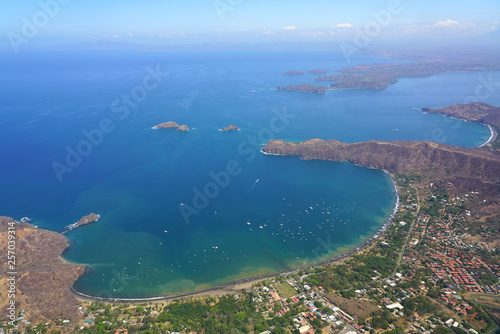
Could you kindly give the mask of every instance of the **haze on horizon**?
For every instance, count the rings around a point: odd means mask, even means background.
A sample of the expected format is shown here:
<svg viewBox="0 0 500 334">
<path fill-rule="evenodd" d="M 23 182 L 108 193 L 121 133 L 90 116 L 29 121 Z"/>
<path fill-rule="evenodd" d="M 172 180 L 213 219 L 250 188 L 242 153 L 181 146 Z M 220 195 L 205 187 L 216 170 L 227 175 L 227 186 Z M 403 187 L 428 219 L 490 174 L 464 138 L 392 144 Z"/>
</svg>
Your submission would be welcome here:
<svg viewBox="0 0 500 334">
<path fill-rule="evenodd" d="M 193 3 L 150 0 L 139 3 L 131 0 L 119 1 L 113 0 L 104 2 L 93 0 L 82 2 L 67 0 L 20 1 L 3 2 L 0 6 L 0 27 L 3 36 L 0 49 L 30 49 L 70 43 L 100 43 L 177 44 L 236 42 L 273 43 L 281 41 L 298 42 L 324 42 L 354 39 L 361 31 L 376 40 L 441 39 L 454 39 L 491 33 L 500 29 L 500 2 L 496 0 L 483 0 L 472 3 L 468 1 L 360 0 L 352 2 L 324 0 L 317 0 L 312 3 L 303 1 L 225 0 L 206 0 Z"/>
</svg>

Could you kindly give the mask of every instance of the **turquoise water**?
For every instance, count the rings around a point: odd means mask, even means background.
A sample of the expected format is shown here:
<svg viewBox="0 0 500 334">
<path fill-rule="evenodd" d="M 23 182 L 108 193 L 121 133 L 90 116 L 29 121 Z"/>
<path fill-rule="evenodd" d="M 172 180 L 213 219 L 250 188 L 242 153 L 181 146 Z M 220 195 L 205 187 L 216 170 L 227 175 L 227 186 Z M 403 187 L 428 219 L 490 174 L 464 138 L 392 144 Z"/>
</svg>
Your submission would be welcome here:
<svg viewBox="0 0 500 334">
<path fill-rule="evenodd" d="M 108 297 L 147 297 L 193 291 L 243 278 L 282 272 L 324 260 L 354 248 L 372 236 L 390 216 L 396 199 L 390 180 L 383 172 L 341 163 L 301 160 L 296 158 L 267 156 L 259 152 L 268 139 L 277 138 L 296 141 L 312 138 L 335 139 L 348 142 L 368 140 L 433 140 L 455 145 L 476 146 L 487 140 L 490 134 L 487 127 L 434 115 L 426 115 L 413 108 L 438 107 L 460 102 L 473 93 L 480 75 L 498 77 L 498 72 L 443 74 L 427 78 L 405 79 L 383 91 L 333 91 L 320 95 L 273 91 L 276 86 L 309 82 L 314 76 L 289 77 L 278 75 L 285 70 L 335 69 L 347 66 L 341 53 L 325 52 L 121 52 L 42 52 L 0 56 L 7 69 L 1 79 L 0 153 L 3 163 L 0 168 L 0 208 L 2 214 L 16 218 L 30 216 L 38 226 L 57 231 L 91 212 L 102 214 L 102 221 L 66 233 L 72 244 L 64 255 L 67 260 L 88 264 L 90 269 L 74 286 L 83 293 Z M 124 114 L 123 103 L 111 105 L 123 95 L 138 93 L 149 68 L 158 67 L 168 75 Z M 58 176 L 54 171 L 54 163 L 66 164 L 67 151 L 88 149 L 84 157 Z M 188 133 L 150 129 L 156 124 L 171 120 L 191 127 Z M 84 131 L 92 133 L 104 122 L 108 132 L 94 138 L 96 144 L 86 148 Z M 233 123 L 242 131 L 227 133 L 216 130 Z M 354 64 L 388 60 L 358 57 Z M 499 105 L 498 97 L 494 95 L 481 101 Z M 196 196 L 197 191 L 210 194 L 205 201 Z M 212 179 L 214 174 L 220 175 L 218 183 Z M 289 115 L 284 122 L 277 115 Z"/>
</svg>

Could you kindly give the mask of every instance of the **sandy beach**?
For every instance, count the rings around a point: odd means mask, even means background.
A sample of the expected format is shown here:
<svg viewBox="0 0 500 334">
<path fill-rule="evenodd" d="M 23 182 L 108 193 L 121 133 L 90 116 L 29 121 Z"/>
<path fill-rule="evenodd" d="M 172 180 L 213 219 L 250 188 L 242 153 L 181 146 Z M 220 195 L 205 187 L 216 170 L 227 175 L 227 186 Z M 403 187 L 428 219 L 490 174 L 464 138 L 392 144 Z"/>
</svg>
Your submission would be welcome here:
<svg viewBox="0 0 500 334">
<path fill-rule="evenodd" d="M 491 134 L 490 138 L 484 143 L 479 146 L 479 147 L 483 147 L 487 145 L 496 140 L 497 136 L 498 135 L 496 131 L 491 125 L 487 125 L 490 130 Z"/>
</svg>

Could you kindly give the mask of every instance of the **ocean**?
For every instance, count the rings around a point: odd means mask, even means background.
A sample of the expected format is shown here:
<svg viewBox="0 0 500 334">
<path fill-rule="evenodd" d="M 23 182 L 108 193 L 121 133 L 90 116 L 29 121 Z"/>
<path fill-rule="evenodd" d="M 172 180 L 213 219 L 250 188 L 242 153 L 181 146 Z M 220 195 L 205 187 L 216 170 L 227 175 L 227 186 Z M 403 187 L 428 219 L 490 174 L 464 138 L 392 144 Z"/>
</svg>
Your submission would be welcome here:
<svg viewBox="0 0 500 334">
<path fill-rule="evenodd" d="M 71 244 L 62 256 L 69 261 L 87 264 L 89 269 L 75 284 L 75 290 L 94 296 L 118 298 L 139 298 L 185 293 L 209 288 L 241 279 L 285 272 L 323 261 L 353 249 L 372 237 L 391 215 L 396 199 L 391 180 L 384 172 L 343 163 L 301 160 L 297 158 L 264 155 L 259 151 L 269 139 L 300 141 L 312 138 L 333 139 L 346 142 L 372 140 L 429 140 L 468 147 L 478 146 L 491 136 L 486 126 L 420 112 L 421 107 L 443 107 L 475 97 L 482 81 L 500 77 L 500 72 L 450 73 L 420 78 L 406 78 L 384 90 L 340 90 L 321 95 L 273 90 L 278 86 L 313 82 L 314 75 L 280 76 L 286 70 L 307 71 L 318 68 L 333 70 L 352 65 L 394 60 L 354 56 L 349 64 L 341 53 L 308 51 L 210 51 L 188 52 L 91 51 L 29 51 L 17 55 L 2 53 L 0 59 L 4 67 L 0 81 L 0 156 L 0 214 L 18 219 L 28 215 L 38 227 L 59 231 L 91 212 L 101 214 L 101 221 L 65 233 Z M 190 127 L 188 132 L 151 128 L 167 120 Z M 482 89 L 481 102 L 500 105 L 500 97 Z M 217 131 L 231 123 L 242 129 L 236 132 Z"/>
</svg>

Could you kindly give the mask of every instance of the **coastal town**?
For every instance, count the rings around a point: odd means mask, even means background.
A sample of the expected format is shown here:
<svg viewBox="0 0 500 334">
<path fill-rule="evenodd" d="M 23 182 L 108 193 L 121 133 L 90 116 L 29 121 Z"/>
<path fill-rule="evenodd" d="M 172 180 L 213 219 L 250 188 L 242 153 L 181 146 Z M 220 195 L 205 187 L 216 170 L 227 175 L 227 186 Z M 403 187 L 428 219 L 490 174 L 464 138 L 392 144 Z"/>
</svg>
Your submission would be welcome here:
<svg viewBox="0 0 500 334">
<path fill-rule="evenodd" d="M 169 300 L 132 303 L 81 300 L 78 312 L 81 316 L 79 320 L 62 318 L 57 321 L 34 324 L 24 317 L 24 311 L 20 309 L 16 323 L 17 329 L 9 328 L 5 322 L 0 333 L 57 333 L 70 332 L 93 333 L 166 333 L 174 334 L 201 333 L 292 333 L 296 334 L 331 333 L 489 333 L 496 328 L 495 322 L 499 320 L 498 301 L 500 297 L 500 252 L 497 247 L 500 226 L 499 222 L 479 223 L 472 219 L 469 207 L 478 201 L 480 193 L 471 191 L 452 197 L 448 190 L 450 182 L 424 183 L 418 175 L 395 175 L 401 201 L 399 210 L 387 230 L 360 251 L 338 261 L 254 282 L 246 289 L 223 295 L 203 294 Z"/>
</svg>

